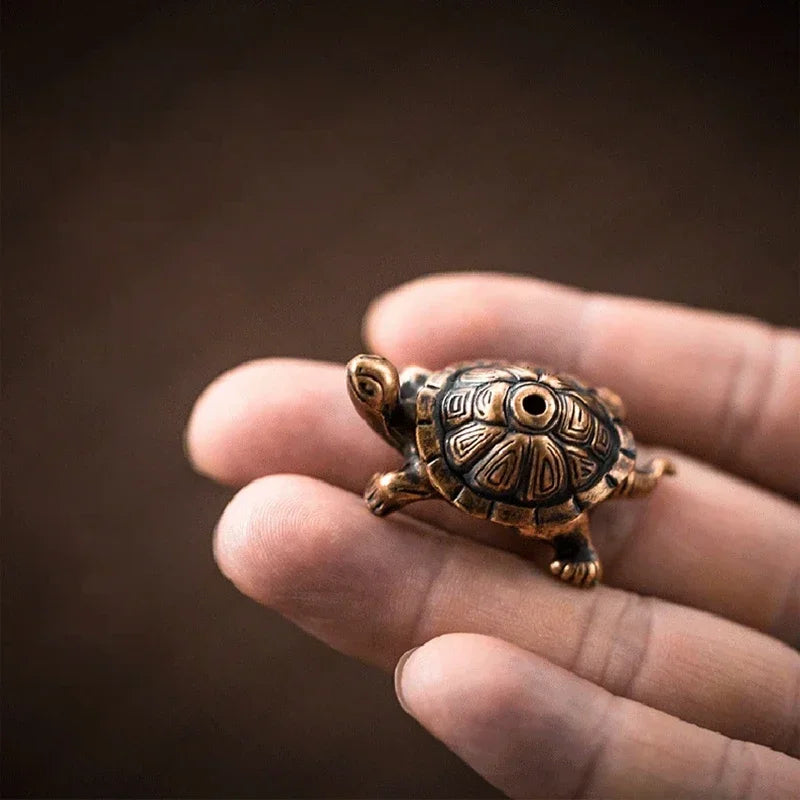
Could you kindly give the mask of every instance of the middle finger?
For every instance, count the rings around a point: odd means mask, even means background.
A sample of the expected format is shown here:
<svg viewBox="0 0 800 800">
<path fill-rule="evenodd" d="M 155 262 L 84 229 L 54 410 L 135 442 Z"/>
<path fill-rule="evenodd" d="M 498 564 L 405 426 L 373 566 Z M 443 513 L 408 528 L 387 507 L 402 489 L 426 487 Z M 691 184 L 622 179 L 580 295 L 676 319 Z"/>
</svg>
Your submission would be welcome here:
<svg viewBox="0 0 800 800">
<path fill-rule="evenodd" d="M 637 501 L 623 500 L 603 504 L 592 516 L 595 543 L 605 563 L 606 581 L 611 584 L 709 610 L 770 633 L 792 643 L 800 642 L 800 539 L 800 511 L 793 503 L 701 464 L 681 458 L 677 477 L 663 481 L 651 497 Z M 400 458 L 363 423 L 351 406 L 344 387 L 344 370 L 341 366 L 304 361 L 266 360 L 242 366 L 212 384 L 197 404 L 188 429 L 187 442 L 191 457 L 200 470 L 225 483 L 242 485 L 259 476 L 279 472 L 295 472 L 317 477 L 359 493 L 372 472 L 393 468 Z M 511 530 L 469 516 L 443 502 L 435 501 L 409 506 L 408 512 L 446 529 L 510 548 L 526 542 Z"/>
</svg>

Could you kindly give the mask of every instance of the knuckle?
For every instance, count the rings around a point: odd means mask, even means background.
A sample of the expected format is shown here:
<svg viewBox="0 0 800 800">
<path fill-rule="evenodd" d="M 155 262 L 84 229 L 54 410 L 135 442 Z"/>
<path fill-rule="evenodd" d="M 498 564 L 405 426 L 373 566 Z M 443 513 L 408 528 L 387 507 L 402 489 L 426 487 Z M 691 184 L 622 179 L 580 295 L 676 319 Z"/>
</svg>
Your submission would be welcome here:
<svg viewBox="0 0 800 800">
<path fill-rule="evenodd" d="M 739 356 L 731 368 L 726 389 L 722 394 L 718 410 L 719 458 L 723 463 L 730 464 L 738 460 L 751 434 L 774 427 L 789 411 L 787 403 L 794 403 L 796 399 L 786 392 L 786 384 L 800 357 L 800 337 L 794 332 L 775 328 L 765 323 L 753 320 L 749 324 L 749 335 L 743 338 Z"/>
<path fill-rule="evenodd" d="M 757 771 L 757 753 L 753 744 L 733 739 L 726 739 L 723 745 L 723 749 L 714 785 L 714 793 L 725 797 L 736 798 L 736 800 L 748 800 L 754 796 L 754 784 Z"/>
<path fill-rule="evenodd" d="M 576 673 L 602 686 L 613 694 L 622 697 L 631 697 L 635 694 L 636 684 L 648 661 L 651 647 L 655 608 L 654 599 L 632 593 L 624 595 L 620 592 L 620 602 L 609 604 L 608 599 L 595 601 L 591 615 L 587 619 L 585 631 L 573 667 Z"/>
<path fill-rule="evenodd" d="M 589 796 L 601 795 L 605 793 L 601 789 L 601 776 L 608 761 L 613 761 L 613 756 L 621 731 L 625 729 L 623 701 L 614 695 L 607 695 L 605 702 L 605 707 L 600 713 L 595 729 L 599 734 L 594 748 L 587 752 L 585 764 L 578 774 L 578 781 L 570 793 L 572 798 L 583 798 Z"/>
<path fill-rule="evenodd" d="M 432 552 L 434 558 L 429 564 L 430 571 L 425 580 L 424 589 L 420 594 L 418 598 L 415 611 L 410 615 L 406 639 L 408 647 L 419 645 L 440 633 L 438 617 L 440 612 L 440 593 L 446 585 L 447 571 L 453 559 L 456 546 L 456 539 L 445 538 L 437 540 L 438 545 Z"/>
</svg>

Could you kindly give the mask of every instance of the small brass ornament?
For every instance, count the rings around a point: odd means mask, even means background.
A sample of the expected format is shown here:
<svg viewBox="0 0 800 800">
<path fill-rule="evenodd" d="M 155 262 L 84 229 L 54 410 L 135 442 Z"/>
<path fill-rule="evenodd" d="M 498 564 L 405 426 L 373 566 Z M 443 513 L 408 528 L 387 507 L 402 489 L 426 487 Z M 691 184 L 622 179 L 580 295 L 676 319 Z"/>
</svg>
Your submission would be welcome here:
<svg viewBox="0 0 800 800">
<path fill-rule="evenodd" d="M 517 528 L 521 534 L 548 540 L 556 551 L 550 565 L 551 573 L 576 586 L 589 587 L 602 578 L 602 566 L 590 540 L 588 509 L 610 497 L 639 497 L 652 491 L 663 474 L 675 474 L 672 462 L 659 457 L 638 468 L 634 438 L 624 423 L 625 409 L 619 397 L 609 389 L 589 387 L 573 377 L 526 364 L 481 361 L 455 364 L 435 373 L 413 366 L 399 374 L 393 363 L 377 355 L 358 355 L 347 364 L 347 389 L 357 411 L 378 434 L 403 454 L 405 461 L 399 470 L 373 475 L 363 495 L 372 513 L 383 516 L 418 500 L 441 498 L 474 516 Z"/>
</svg>

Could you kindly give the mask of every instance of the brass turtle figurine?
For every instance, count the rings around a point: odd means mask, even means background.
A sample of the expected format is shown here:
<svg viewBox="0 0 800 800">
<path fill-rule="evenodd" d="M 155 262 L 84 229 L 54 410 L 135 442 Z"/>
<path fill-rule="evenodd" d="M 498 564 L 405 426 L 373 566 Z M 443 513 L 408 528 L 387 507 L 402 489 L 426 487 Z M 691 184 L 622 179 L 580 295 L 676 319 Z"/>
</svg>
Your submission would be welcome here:
<svg viewBox="0 0 800 800">
<path fill-rule="evenodd" d="M 379 435 L 403 454 L 405 461 L 400 470 L 373 475 L 363 495 L 372 513 L 383 516 L 416 501 L 441 497 L 470 514 L 517 528 L 521 534 L 548 540 L 555 550 L 550 572 L 571 584 L 588 587 L 602 578 L 602 566 L 591 542 L 587 510 L 609 497 L 637 497 L 651 492 L 663 474 L 675 474 L 673 463 L 658 457 L 637 468 L 635 442 L 624 422 L 625 410 L 620 398 L 609 389 L 588 387 L 573 377 L 530 365 L 480 361 L 455 364 L 435 373 L 412 366 L 399 374 L 393 363 L 377 355 L 358 355 L 347 364 L 347 388 L 356 410 Z"/>
</svg>

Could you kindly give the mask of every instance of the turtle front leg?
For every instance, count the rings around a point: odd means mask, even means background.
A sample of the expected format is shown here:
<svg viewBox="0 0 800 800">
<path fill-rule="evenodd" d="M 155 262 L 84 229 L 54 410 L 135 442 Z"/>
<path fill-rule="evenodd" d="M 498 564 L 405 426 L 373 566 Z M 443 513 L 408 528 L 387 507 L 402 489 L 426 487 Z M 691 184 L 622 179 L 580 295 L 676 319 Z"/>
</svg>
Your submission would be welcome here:
<svg viewBox="0 0 800 800">
<path fill-rule="evenodd" d="M 431 485 L 419 461 L 418 457 L 414 456 L 407 461 L 401 470 L 375 474 L 368 483 L 363 497 L 373 514 L 384 516 L 414 502 L 434 498 L 439 496 Z"/>
<path fill-rule="evenodd" d="M 637 467 L 622 480 L 614 493 L 617 497 L 637 498 L 648 494 L 654 490 L 663 475 L 676 475 L 676 468 L 671 460 L 664 458 L 655 458 L 642 468 Z"/>
<path fill-rule="evenodd" d="M 551 572 L 562 580 L 580 587 L 590 587 L 602 579 L 602 566 L 598 556 L 593 547 L 589 532 L 588 517 L 585 512 L 577 519 L 573 528 L 568 532 L 554 536 L 551 541 L 555 551 L 554 558 L 550 565 Z"/>
</svg>

